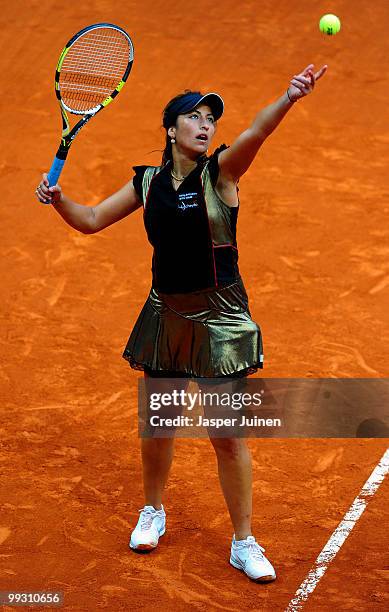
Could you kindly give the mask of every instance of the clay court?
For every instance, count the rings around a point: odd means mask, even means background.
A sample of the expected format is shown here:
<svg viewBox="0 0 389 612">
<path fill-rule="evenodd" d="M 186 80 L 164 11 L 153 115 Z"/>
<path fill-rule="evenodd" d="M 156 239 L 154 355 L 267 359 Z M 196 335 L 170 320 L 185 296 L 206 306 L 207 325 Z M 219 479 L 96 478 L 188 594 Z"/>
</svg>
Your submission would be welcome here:
<svg viewBox="0 0 389 612">
<path fill-rule="evenodd" d="M 312 93 L 292 108 L 241 181 L 238 226 L 239 266 L 249 297 L 252 317 L 262 328 L 266 366 L 253 377 L 389 378 L 389 237 L 387 28 L 389 15 L 388 2 L 286 0 L 173 1 L 59 3 L 52 0 L 21 0 L 1 5 L 2 50 L 0 57 L 3 79 L 0 176 L 2 185 L 1 296 L 1 591 L 63 591 L 68 611 L 207 610 L 278 612 L 285 610 L 321 551 L 386 450 L 388 439 L 250 439 L 254 482 L 254 533 L 277 570 L 278 579 L 270 585 L 255 584 L 228 564 L 232 528 L 218 480 L 215 453 L 207 439 L 177 439 L 175 459 L 164 502 L 167 512 L 167 532 L 151 555 L 136 555 L 127 548 L 130 530 L 135 526 L 143 500 L 137 417 L 137 384 L 139 376 L 120 355 L 150 288 L 152 251 L 144 230 L 141 210 L 96 235 L 83 235 L 70 228 L 51 207 L 39 204 L 33 194 L 42 172 L 49 168 L 60 138 L 60 115 L 53 88 L 55 64 L 65 42 L 83 26 L 102 21 L 117 23 L 132 35 L 136 59 L 129 80 L 118 99 L 89 123 L 75 141 L 60 182 L 65 193 L 80 203 L 93 206 L 128 182 L 135 164 L 158 165 L 164 139 L 160 114 L 168 99 L 186 88 L 220 92 L 227 107 L 213 144 L 229 143 L 251 123 L 257 111 L 285 92 L 291 77 L 311 63 L 329 68 Z M 387 611 L 389 569 L 387 528 L 389 499 L 387 482 L 383 482 L 303 608 L 308 611 Z M 326 11 L 338 14 L 343 26 L 338 36 L 326 37 L 318 31 L 318 20 Z"/>
</svg>

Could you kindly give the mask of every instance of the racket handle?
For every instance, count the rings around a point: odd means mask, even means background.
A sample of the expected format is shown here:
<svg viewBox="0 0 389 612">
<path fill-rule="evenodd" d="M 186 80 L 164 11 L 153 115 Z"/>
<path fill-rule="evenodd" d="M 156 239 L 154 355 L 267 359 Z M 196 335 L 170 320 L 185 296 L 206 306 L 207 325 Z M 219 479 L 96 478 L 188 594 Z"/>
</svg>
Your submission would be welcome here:
<svg viewBox="0 0 389 612">
<path fill-rule="evenodd" d="M 62 171 L 63 167 L 65 163 L 65 159 L 60 159 L 56 156 L 49 171 L 48 175 L 49 187 L 50 187 L 57 184 L 58 180 L 59 177 Z"/>
</svg>

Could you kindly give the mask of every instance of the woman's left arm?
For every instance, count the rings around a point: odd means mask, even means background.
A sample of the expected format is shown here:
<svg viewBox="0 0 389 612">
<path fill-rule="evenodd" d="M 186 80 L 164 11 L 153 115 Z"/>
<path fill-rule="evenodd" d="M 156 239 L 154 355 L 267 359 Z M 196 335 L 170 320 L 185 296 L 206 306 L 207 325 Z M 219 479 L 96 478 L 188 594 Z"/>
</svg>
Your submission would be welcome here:
<svg viewBox="0 0 389 612">
<path fill-rule="evenodd" d="M 272 133 L 295 102 L 312 92 L 316 81 L 322 77 L 328 68 L 325 64 L 318 72 L 314 73 L 314 65 L 310 64 L 302 72 L 291 79 L 287 92 L 274 102 L 259 112 L 250 128 L 244 131 L 233 143 L 230 147 L 219 154 L 219 168 L 224 180 L 237 182 L 250 166 L 263 142 Z"/>
</svg>

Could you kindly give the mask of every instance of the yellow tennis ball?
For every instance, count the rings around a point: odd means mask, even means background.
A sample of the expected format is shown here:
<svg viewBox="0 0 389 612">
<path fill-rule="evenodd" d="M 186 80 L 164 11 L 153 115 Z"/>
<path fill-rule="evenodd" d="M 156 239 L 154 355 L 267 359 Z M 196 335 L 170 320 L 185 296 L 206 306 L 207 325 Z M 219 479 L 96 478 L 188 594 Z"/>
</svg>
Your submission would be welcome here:
<svg viewBox="0 0 389 612">
<path fill-rule="evenodd" d="M 333 35 L 337 34 L 340 30 L 341 26 L 340 19 L 336 15 L 332 14 L 327 14 L 322 16 L 319 23 L 319 27 L 321 32 L 327 35 Z"/>
</svg>

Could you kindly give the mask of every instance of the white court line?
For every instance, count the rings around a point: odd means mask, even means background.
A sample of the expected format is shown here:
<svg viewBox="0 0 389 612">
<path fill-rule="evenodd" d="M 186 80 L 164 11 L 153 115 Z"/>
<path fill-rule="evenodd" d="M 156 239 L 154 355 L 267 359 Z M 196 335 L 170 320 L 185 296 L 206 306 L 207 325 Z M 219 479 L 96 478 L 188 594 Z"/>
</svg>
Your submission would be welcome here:
<svg viewBox="0 0 389 612">
<path fill-rule="evenodd" d="M 285 612 L 295 612 L 303 608 L 303 604 L 314 590 L 326 571 L 331 561 L 333 560 L 358 520 L 366 508 L 369 500 L 375 493 L 383 481 L 389 470 L 389 448 L 388 448 L 364 485 L 360 492 L 320 553 L 304 581 L 303 581 L 285 610 Z"/>
</svg>

